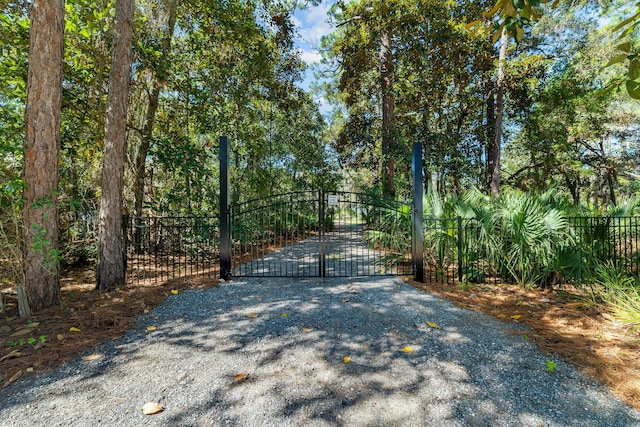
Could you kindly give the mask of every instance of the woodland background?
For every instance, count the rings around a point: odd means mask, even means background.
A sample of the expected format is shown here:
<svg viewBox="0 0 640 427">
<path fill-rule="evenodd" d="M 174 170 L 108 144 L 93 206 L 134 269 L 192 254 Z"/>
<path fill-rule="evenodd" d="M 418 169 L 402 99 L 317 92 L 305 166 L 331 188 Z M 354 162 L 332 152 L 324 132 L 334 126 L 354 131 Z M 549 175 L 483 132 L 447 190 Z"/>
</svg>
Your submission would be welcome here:
<svg viewBox="0 0 640 427">
<path fill-rule="evenodd" d="M 106 290 L 123 284 L 120 216 L 217 216 L 218 136 L 228 135 L 232 143 L 232 202 L 287 191 L 322 188 L 365 191 L 402 199 L 410 195 L 410 148 L 415 140 L 424 144 L 426 187 L 455 214 L 457 205 L 505 218 L 503 207 L 519 213 L 535 202 L 542 212 L 561 212 L 564 217 L 584 215 L 635 215 L 638 198 L 639 124 L 637 4 L 626 1 L 560 1 L 553 4 L 533 0 L 499 1 L 368 1 L 336 2 L 328 18 L 336 29 L 318 45 L 324 60 L 314 68 L 319 82 L 307 91 L 300 84 L 306 66 L 295 44 L 294 10 L 314 5 L 295 1 L 129 0 L 108 1 L 60 0 L 53 2 L 2 1 L 0 33 L 3 42 L 0 60 L 0 223 L 3 288 L 17 289 L 24 301 L 23 314 L 59 303 L 59 271 L 75 264 L 97 264 L 97 286 Z M 39 88 L 53 89 L 49 111 L 34 110 L 46 92 Z M 313 96 L 323 96 L 332 111 L 322 115 Z M 47 122 L 50 134 L 37 134 Z M 48 80 L 37 80 L 58 69 Z M 433 215 L 448 214 L 435 207 Z"/>
</svg>

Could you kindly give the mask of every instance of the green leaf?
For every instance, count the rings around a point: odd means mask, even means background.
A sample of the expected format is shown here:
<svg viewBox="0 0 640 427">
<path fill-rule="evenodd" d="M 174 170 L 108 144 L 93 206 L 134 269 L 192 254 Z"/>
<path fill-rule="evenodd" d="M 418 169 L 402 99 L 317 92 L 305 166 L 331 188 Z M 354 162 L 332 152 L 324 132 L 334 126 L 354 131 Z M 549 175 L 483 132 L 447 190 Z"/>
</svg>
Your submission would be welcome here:
<svg viewBox="0 0 640 427">
<path fill-rule="evenodd" d="M 631 22 L 640 17 L 640 13 L 637 13 L 624 20 L 611 30 L 611 32 L 615 33 L 616 32 L 627 25 Z"/>
<path fill-rule="evenodd" d="M 630 60 L 628 76 L 630 81 L 631 80 L 637 80 L 640 76 L 640 62 L 637 57 L 632 60 Z"/>
<path fill-rule="evenodd" d="M 628 53 L 626 54 L 630 53 L 631 47 L 631 43 L 629 42 L 625 42 L 627 43 L 623 43 L 615 47 L 619 50 Z"/>
<path fill-rule="evenodd" d="M 629 80 L 626 82 L 626 86 L 628 94 L 634 99 L 640 99 L 640 82 Z"/>
<path fill-rule="evenodd" d="M 605 68 L 621 62 L 627 59 L 628 55 L 626 54 L 619 54 L 610 59 L 610 61 L 602 68 Z"/>
</svg>

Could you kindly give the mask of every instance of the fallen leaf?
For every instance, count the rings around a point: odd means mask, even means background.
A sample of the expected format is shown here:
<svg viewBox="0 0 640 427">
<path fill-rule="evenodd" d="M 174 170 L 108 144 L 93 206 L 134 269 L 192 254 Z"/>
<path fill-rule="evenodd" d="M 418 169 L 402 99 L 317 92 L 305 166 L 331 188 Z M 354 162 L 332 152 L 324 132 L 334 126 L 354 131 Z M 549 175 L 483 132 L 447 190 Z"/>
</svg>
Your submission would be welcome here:
<svg viewBox="0 0 640 427">
<path fill-rule="evenodd" d="M 280 315 L 283 317 L 287 317 L 289 315 L 285 312 L 284 312 Z"/>
<path fill-rule="evenodd" d="M 401 351 L 405 353 L 409 353 L 413 352 L 413 351 L 412 347 L 408 346 L 407 346 L 405 347 L 401 350 Z"/>
<path fill-rule="evenodd" d="M 14 349 L 8 354 L 0 358 L 0 362 L 12 358 L 20 357 L 23 354 L 18 351 L 19 350 Z"/>
<path fill-rule="evenodd" d="M 34 370 L 34 368 L 32 367 L 30 367 L 26 369 L 26 372 L 33 372 Z"/>
<path fill-rule="evenodd" d="M 159 404 L 154 402 L 150 402 L 143 405 L 142 410 L 143 414 L 146 415 L 151 415 L 156 414 L 163 411 L 165 409 Z"/>
<path fill-rule="evenodd" d="M 497 318 L 502 319 L 507 317 L 507 315 L 503 313 L 501 313 L 497 315 Z"/>
<path fill-rule="evenodd" d="M 16 337 L 25 335 L 30 334 L 33 332 L 33 328 L 25 328 L 17 331 L 10 335 L 10 337 Z"/>
<path fill-rule="evenodd" d="M 20 370 L 14 374 L 7 382 L 7 384 L 13 383 L 14 382 L 22 376 L 22 370 Z"/>
<path fill-rule="evenodd" d="M 401 286 L 399 285 L 398 284 L 397 289 L 401 289 Z"/>
<path fill-rule="evenodd" d="M 164 295 L 164 296 L 168 297 L 169 295 L 170 294 L 165 292 Z"/>
<path fill-rule="evenodd" d="M 261 301 L 264 299 L 261 297 L 257 297 L 256 299 L 257 301 Z"/>
<path fill-rule="evenodd" d="M 351 301 L 348 299 L 343 299 L 342 301 L 343 303 L 347 303 Z"/>
<path fill-rule="evenodd" d="M 150 331 L 154 331 L 158 328 L 156 326 L 150 325 L 152 326 L 148 326 L 147 325 L 146 330 Z"/>
<path fill-rule="evenodd" d="M 439 329 L 440 327 L 437 323 L 429 321 L 427 321 L 426 324 L 432 328 L 434 328 Z"/>
<path fill-rule="evenodd" d="M 248 314 L 244 317 L 251 318 L 257 318 L 258 316 L 258 314 L 254 313 L 250 313 Z"/>
<path fill-rule="evenodd" d="M 173 289 L 172 291 L 171 289 L 171 294 L 176 295 L 180 292 L 177 290 Z"/>
<path fill-rule="evenodd" d="M 150 309 L 144 309 L 143 313 L 144 311 L 144 315 L 145 314 L 149 313 Z"/>
<path fill-rule="evenodd" d="M 234 382 L 239 382 L 244 380 L 248 378 L 249 377 L 249 373 L 242 373 L 237 375 L 233 378 Z"/>
<path fill-rule="evenodd" d="M 308 333 L 313 331 L 313 329 L 311 328 L 302 328 L 303 332 L 304 332 Z"/>
<path fill-rule="evenodd" d="M 350 363 L 351 361 L 351 360 L 350 356 L 344 356 L 343 361 L 345 363 Z"/>
<path fill-rule="evenodd" d="M 517 320 L 521 318 L 523 316 L 519 314 L 516 315 L 513 315 L 509 317 L 512 319 Z"/>
<path fill-rule="evenodd" d="M 102 358 L 102 354 L 95 353 L 87 356 L 84 356 L 83 355 L 82 360 L 87 361 L 94 361 L 99 359 Z"/>
<path fill-rule="evenodd" d="M 566 306 L 564 307 L 574 308 L 587 307 L 588 305 L 588 303 L 583 301 L 578 301 L 580 302 L 574 302 L 563 304 Z"/>
<path fill-rule="evenodd" d="M 79 328 L 75 327 L 70 327 L 69 331 L 72 332 L 81 332 L 81 330 Z"/>
<path fill-rule="evenodd" d="M 59 342 L 60 341 L 64 341 L 65 338 L 64 335 L 60 334 L 56 334 L 58 335 L 56 336 Z"/>
</svg>

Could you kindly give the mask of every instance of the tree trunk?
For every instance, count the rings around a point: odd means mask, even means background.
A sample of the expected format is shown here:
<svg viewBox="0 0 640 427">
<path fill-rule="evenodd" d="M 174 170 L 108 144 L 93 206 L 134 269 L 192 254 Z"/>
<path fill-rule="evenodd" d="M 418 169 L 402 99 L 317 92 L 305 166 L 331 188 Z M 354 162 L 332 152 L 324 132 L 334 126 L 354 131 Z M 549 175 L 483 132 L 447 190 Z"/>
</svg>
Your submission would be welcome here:
<svg viewBox="0 0 640 427">
<path fill-rule="evenodd" d="M 394 99 L 392 91 L 394 70 L 392 48 L 392 35 L 390 29 L 385 29 L 380 36 L 380 46 L 379 55 L 381 70 L 382 123 L 382 146 L 383 168 L 383 196 L 391 198 L 395 198 L 394 175 L 395 171 L 394 152 L 394 125 Z"/>
<path fill-rule="evenodd" d="M 153 87 L 149 99 L 148 107 L 145 116 L 141 139 L 141 143 L 136 154 L 135 160 L 134 207 L 135 216 L 139 218 L 143 215 L 144 193 L 146 170 L 146 160 L 151 144 L 156 114 L 159 102 L 159 97 L 161 89 L 165 82 L 167 77 L 167 72 L 166 67 L 163 62 L 167 60 L 170 50 L 176 22 L 176 16 L 177 0 L 166 0 L 167 14 L 167 31 L 162 41 L 161 50 L 161 58 L 155 70 L 155 76 L 152 83 Z M 136 235 L 136 243 L 140 239 Z"/>
<path fill-rule="evenodd" d="M 101 290 L 114 289 L 125 285 L 125 274 L 122 219 L 124 167 L 127 121 L 127 102 L 130 79 L 132 34 L 134 10 L 134 0 L 117 0 L 114 23 L 114 41 L 108 91 L 108 102 L 106 118 L 102 175 L 102 187 L 99 220 L 98 259 L 96 274 L 97 288 Z"/>
<path fill-rule="evenodd" d="M 495 123 L 495 89 L 493 80 L 489 79 L 488 78 L 486 94 L 486 127 L 485 125 L 486 132 L 485 136 L 486 140 L 486 167 L 484 183 L 487 187 L 490 187 L 493 167 L 495 162 L 494 158 L 495 150 L 495 132 L 496 128 Z"/>
<path fill-rule="evenodd" d="M 23 218 L 23 263 L 25 288 L 28 298 L 30 311 L 36 311 L 59 304 L 60 292 L 59 269 L 57 192 L 59 171 L 60 132 L 64 36 L 64 21 L 65 7 L 64 0 L 34 0 L 31 5 L 30 42 L 28 60 L 27 97 L 25 115 L 25 129 L 23 175 L 25 184 Z"/>
<path fill-rule="evenodd" d="M 500 170 L 501 162 L 500 158 L 501 154 L 502 136 L 503 132 L 504 98 L 505 74 L 505 65 L 508 43 L 508 34 L 504 28 L 500 40 L 500 46 L 498 68 L 496 88 L 495 123 L 495 138 L 491 157 L 492 163 L 490 166 L 491 178 L 490 187 L 493 198 L 498 200 L 500 191 Z"/>
</svg>

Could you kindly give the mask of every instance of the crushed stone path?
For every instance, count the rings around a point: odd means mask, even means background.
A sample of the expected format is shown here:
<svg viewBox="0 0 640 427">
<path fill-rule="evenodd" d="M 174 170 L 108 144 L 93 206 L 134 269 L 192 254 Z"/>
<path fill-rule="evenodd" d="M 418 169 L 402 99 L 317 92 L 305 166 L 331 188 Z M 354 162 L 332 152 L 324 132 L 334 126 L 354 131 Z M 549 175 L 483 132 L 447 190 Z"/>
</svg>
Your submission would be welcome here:
<svg viewBox="0 0 640 427">
<path fill-rule="evenodd" d="M 0 391 L 0 426 L 343 426 L 640 426 L 640 414 L 617 400 L 607 390 L 562 361 L 539 352 L 526 338 L 528 328 L 455 307 L 449 302 L 416 289 L 393 277 L 367 278 L 263 278 L 235 280 L 207 290 L 193 290 L 170 296 L 164 304 L 139 318 L 134 327 L 121 338 L 90 351 L 103 356 L 94 361 L 76 360 L 49 373 L 24 379 Z M 159 402 L 166 410 L 156 415 L 143 416 L 141 409 L 146 402 Z M 552 374 L 547 371 L 548 358 L 558 365 Z"/>
</svg>

